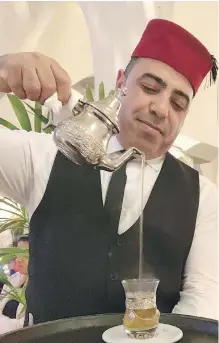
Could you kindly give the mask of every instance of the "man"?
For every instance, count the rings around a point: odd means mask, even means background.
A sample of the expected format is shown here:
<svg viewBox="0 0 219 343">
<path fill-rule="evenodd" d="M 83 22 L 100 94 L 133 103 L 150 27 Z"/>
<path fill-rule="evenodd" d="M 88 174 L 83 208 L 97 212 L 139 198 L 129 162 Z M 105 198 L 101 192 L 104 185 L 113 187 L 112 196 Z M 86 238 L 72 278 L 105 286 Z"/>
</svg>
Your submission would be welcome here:
<svg viewBox="0 0 219 343">
<path fill-rule="evenodd" d="M 217 318 L 216 300 L 218 291 L 217 266 L 217 222 L 216 187 L 194 170 L 175 159 L 167 152 L 180 131 L 194 97 L 202 81 L 209 71 L 215 82 L 217 69 L 216 61 L 198 40 L 182 28 L 166 20 L 152 20 L 148 25 L 125 71 L 120 70 L 118 74 L 117 87 L 126 86 L 128 95 L 123 99 L 119 115 L 120 134 L 109 142 L 108 153 L 134 146 L 143 151 L 146 157 L 144 172 L 144 276 L 157 277 L 160 281 L 157 296 L 157 305 L 161 312 L 175 312 L 212 318 Z M 113 174 L 89 166 L 83 167 L 77 166 L 58 152 L 51 135 L 2 130 L 0 137 L 0 189 L 2 194 L 11 197 L 26 207 L 31 215 L 29 277 L 27 296 L 28 313 L 32 314 L 34 323 L 73 316 L 124 311 L 124 294 L 121 284 L 121 279 L 138 277 L 139 255 L 140 177 L 141 169 L 138 160 L 133 160 Z M 22 99 L 26 98 L 43 102 L 56 91 L 63 104 L 67 104 L 70 96 L 70 81 L 65 72 L 54 60 L 36 53 L 2 56 L 1 61 L 1 77 L 0 90 L 6 92 L 12 91 Z"/>
</svg>

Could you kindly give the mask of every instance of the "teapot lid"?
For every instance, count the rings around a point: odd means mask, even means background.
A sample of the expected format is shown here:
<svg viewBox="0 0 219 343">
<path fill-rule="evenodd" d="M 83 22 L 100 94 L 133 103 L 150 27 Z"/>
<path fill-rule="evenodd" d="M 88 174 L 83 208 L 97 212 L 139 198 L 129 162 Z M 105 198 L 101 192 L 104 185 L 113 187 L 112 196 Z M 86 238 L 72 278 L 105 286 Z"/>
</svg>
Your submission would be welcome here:
<svg viewBox="0 0 219 343">
<path fill-rule="evenodd" d="M 120 108 L 121 104 L 121 100 L 122 96 L 125 96 L 127 91 L 126 88 L 119 88 L 117 89 L 116 89 L 114 94 L 110 94 L 109 96 L 102 100 L 96 101 L 88 104 L 93 107 L 103 114 L 116 128 L 119 133 L 118 122 L 118 112 Z"/>
</svg>

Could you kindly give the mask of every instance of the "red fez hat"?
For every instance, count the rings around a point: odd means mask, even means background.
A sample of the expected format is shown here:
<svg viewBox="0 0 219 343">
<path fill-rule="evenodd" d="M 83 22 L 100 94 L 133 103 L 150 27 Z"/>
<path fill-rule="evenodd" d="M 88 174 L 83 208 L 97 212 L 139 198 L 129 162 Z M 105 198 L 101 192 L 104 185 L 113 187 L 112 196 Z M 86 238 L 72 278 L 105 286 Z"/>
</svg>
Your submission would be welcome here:
<svg viewBox="0 0 219 343">
<path fill-rule="evenodd" d="M 183 75 L 191 84 L 195 94 L 203 80 L 209 71 L 211 71 L 211 82 L 216 80 L 218 67 L 216 59 L 211 55 L 203 44 L 189 32 L 180 26 L 167 20 L 159 19 L 153 19 L 148 24 L 140 40 L 131 57 L 148 58 L 156 59 L 167 64 Z"/>
</svg>

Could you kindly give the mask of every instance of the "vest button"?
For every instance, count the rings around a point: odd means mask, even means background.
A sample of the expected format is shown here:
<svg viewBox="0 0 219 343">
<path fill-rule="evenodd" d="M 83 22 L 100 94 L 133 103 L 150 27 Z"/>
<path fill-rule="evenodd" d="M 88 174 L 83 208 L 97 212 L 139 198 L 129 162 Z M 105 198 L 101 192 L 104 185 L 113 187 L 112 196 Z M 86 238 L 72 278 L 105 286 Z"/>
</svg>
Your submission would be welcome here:
<svg viewBox="0 0 219 343">
<path fill-rule="evenodd" d="M 125 244 L 124 240 L 120 237 L 118 237 L 117 240 L 117 245 L 119 246 L 123 246 Z"/>
<path fill-rule="evenodd" d="M 111 276 L 111 280 L 118 280 L 119 278 L 118 274 L 116 273 L 111 273 L 110 278 Z"/>
</svg>

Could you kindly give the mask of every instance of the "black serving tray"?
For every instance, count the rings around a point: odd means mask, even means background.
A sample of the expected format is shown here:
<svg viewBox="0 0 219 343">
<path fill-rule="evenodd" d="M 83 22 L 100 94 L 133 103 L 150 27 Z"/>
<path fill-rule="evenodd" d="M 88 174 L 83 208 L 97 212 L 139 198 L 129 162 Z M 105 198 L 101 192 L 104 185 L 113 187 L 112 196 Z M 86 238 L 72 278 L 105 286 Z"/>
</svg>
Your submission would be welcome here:
<svg viewBox="0 0 219 343">
<path fill-rule="evenodd" d="M 123 315 L 117 314 L 107 314 L 105 315 L 101 315 L 81 317 L 60 320 L 36 325 L 8 333 L 0 336 L 0 343 L 102 343 L 102 335 L 104 331 L 111 327 L 122 324 Z M 203 318 L 173 314 L 162 314 L 159 322 L 172 325 L 179 327 L 183 332 L 183 338 L 178 342 L 183 343 L 214 343 L 218 342 L 218 322 L 216 321 Z"/>
</svg>

